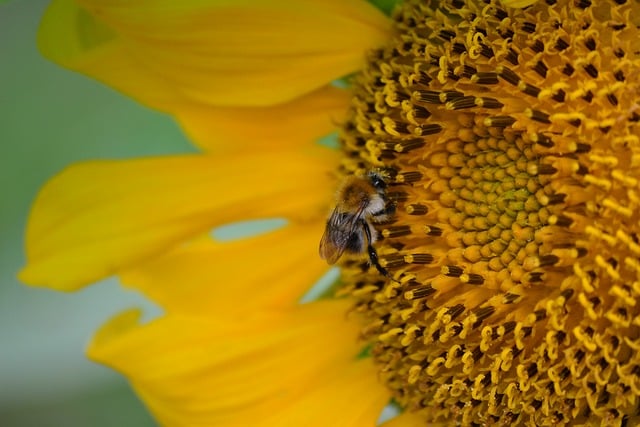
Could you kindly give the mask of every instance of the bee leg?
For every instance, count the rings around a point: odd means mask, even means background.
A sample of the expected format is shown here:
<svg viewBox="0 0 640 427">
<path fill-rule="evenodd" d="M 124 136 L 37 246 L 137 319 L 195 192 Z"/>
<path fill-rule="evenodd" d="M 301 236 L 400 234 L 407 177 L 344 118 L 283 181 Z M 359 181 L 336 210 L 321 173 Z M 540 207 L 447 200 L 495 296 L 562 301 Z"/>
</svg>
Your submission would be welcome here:
<svg viewBox="0 0 640 427">
<path fill-rule="evenodd" d="M 380 265 L 378 255 L 375 249 L 372 244 L 372 238 L 371 231 L 367 222 L 361 219 L 361 224 L 364 229 L 367 240 L 367 250 L 371 264 L 373 264 L 380 273 L 386 277 L 392 278 L 389 272 L 385 268 Z"/>
<path fill-rule="evenodd" d="M 384 213 L 385 215 L 392 216 L 396 211 L 396 207 L 395 203 L 389 202 L 387 202 L 385 206 Z"/>
</svg>

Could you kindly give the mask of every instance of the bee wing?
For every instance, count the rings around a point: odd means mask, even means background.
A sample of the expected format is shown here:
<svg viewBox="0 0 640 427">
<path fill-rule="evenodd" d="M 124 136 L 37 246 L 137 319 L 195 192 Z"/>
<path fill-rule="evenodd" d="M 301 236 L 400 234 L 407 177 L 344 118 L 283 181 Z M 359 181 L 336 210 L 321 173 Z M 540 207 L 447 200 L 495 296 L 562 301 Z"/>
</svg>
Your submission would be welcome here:
<svg viewBox="0 0 640 427">
<path fill-rule="evenodd" d="M 348 245 L 350 240 L 357 231 L 358 223 L 363 211 L 363 207 L 355 213 L 341 212 L 334 210 L 328 219 L 326 227 L 319 246 L 319 255 L 330 264 L 334 264 L 341 257 Z"/>
<path fill-rule="evenodd" d="M 330 264 L 334 264 L 340 257 L 344 251 L 344 247 L 339 247 L 335 242 L 335 238 L 331 236 L 332 230 L 327 228 L 324 233 L 320 242 L 319 249 L 319 253 L 321 258 L 326 260 Z"/>
</svg>

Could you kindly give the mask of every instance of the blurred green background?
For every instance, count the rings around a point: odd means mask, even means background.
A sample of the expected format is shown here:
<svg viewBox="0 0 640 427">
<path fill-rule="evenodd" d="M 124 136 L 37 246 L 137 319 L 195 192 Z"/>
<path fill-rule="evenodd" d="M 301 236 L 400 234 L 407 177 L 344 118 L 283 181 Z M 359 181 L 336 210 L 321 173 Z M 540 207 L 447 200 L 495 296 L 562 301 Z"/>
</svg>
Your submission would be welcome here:
<svg viewBox="0 0 640 427">
<path fill-rule="evenodd" d="M 17 282 L 15 275 L 24 262 L 22 237 L 30 204 L 43 182 L 72 162 L 95 158 L 118 158 L 194 151 L 175 124 L 167 117 L 143 107 L 92 80 L 62 69 L 42 58 L 37 51 L 35 41 L 38 22 L 48 2 L 44 0 L 14 0 L 0 4 L 0 180 L 2 200 L 0 211 L 0 426 L 66 426 L 151 426 L 155 424 L 120 375 L 84 359 L 84 347 L 95 329 L 112 315 L 130 306 L 142 306 L 151 316 L 160 312 L 138 294 L 121 289 L 114 280 L 109 280 L 77 293 L 63 294 L 25 286 Z"/>
</svg>

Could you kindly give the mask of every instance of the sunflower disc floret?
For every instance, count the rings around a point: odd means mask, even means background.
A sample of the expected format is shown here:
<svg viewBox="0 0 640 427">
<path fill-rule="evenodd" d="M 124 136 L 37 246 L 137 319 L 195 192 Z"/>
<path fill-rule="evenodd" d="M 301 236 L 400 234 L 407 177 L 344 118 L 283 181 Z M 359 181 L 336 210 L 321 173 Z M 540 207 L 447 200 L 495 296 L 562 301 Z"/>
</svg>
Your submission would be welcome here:
<svg viewBox="0 0 640 427">
<path fill-rule="evenodd" d="M 383 278 L 359 258 L 344 263 L 344 292 L 356 297 L 356 310 L 368 321 L 361 336 L 370 343 L 381 377 L 401 407 L 423 414 L 426 421 L 455 421 L 464 425 L 564 425 L 568 424 L 623 425 L 637 422 L 640 399 L 640 242 L 639 207 L 640 201 L 640 58 L 640 3 L 629 1 L 545 1 L 523 9 L 509 8 L 498 2 L 446 1 L 406 1 L 395 15 L 395 38 L 386 47 L 371 54 L 367 68 L 357 79 L 352 108 L 341 137 L 345 159 L 340 172 L 346 175 L 377 168 L 389 174 L 388 197 L 397 205 L 392 222 L 376 226 L 381 239 L 376 245 L 381 264 L 394 279 Z"/>
</svg>

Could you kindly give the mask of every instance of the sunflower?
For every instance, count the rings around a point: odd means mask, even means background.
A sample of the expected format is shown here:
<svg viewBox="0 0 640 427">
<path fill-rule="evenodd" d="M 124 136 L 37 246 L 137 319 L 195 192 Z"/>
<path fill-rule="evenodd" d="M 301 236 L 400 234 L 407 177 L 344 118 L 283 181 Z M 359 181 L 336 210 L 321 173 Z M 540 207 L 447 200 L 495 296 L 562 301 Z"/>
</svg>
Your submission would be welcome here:
<svg viewBox="0 0 640 427">
<path fill-rule="evenodd" d="M 25 282 L 70 291 L 113 273 L 163 307 L 163 316 L 143 325 L 135 309 L 117 316 L 98 332 L 87 350 L 90 357 L 123 373 L 162 425 L 373 426 L 389 401 L 401 414 L 384 426 L 453 425 L 634 425 L 640 417 L 640 309 L 636 306 L 640 288 L 640 126 L 640 4 L 636 1 L 534 1 L 407 0 L 399 4 L 390 18 L 363 1 L 173 1 L 63 0 L 53 3 L 43 21 L 39 42 L 44 54 L 64 66 L 99 79 L 151 107 L 170 113 L 203 151 L 200 155 L 85 163 L 68 168 L 45 186 L 35 202 L 27 232 L 28 264 L 20 275 Z M 391 213 L 385 222 L 370 222 L 373 251 L 342 255 L 340 276 L 320 297 L 301 304 L 301 297 L 327 268 L 315 253 L 339 179 L 366 179 L 373 169 L 385 180 L 381 193 Z M 229 242 L 207 232 L 226 223 L 278 217 L 280 228 Z M 314 142 L 338 130 L 338 150 Z"/>
</svg>

